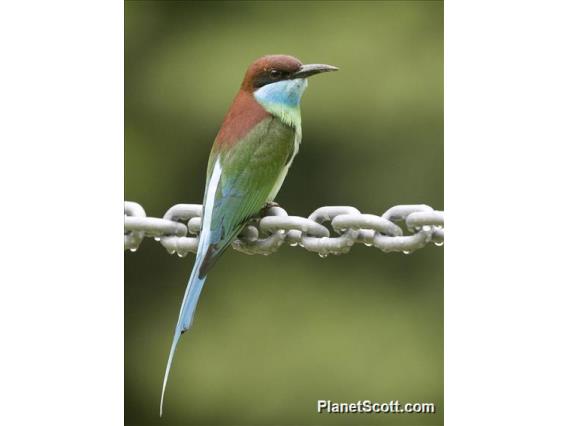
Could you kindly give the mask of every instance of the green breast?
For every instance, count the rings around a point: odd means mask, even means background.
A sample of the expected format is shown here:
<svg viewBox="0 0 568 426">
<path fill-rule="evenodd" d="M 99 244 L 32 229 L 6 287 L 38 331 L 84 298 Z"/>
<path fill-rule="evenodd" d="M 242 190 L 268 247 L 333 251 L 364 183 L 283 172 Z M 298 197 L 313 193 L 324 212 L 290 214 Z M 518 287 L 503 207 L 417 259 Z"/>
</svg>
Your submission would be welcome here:
<svg viewBox="0 0 568 426">
<path fill-rule="evenodd" d="M 210 159 L 210 165 L 220 162 L 221 174 L 218 186 L 215 190 L 214 200 L 206 199 L 204 204 L 213 203 L 210 238 L 211 247 L 204 273 L 211 267 L 215 260 L 234 239 L 248 220 L 263 208 L 280 179 L 288 161 L 294 152 L 295 129 L 285 124 L 276 117 L 269 116 L 256 125 L 245 137 L 237 142 L 230 148 L 213 155 Z"/>
<path fill-rule="evenodd" d="M 262 121 L 250 131 L 248 135 L 225 152 L 221 153 L 221 163 L 223 170 L 223 177 L 232 180 L 240 176 L 238 184 L 253 184 L 258 187 L 269 186 L 274 182 L 294 151 L 295 130 L 276 117 L 270 116 Z"/>
</svg>

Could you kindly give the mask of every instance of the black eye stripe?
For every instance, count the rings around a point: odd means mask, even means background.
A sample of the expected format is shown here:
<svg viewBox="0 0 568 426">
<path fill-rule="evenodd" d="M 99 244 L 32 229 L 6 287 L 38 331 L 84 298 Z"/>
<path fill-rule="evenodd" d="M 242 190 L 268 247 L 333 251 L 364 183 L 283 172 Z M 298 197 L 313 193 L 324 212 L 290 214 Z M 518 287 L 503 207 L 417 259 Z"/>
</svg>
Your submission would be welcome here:
<svg viewBox="0 0 568 426">
<path fill-rule="evenodd" d="M 265 85 L 289 78 L 290 74 L 289 72 L 273 68 L 266 70 L 255 79 L 254 84 L 255 87 L 261 87 Z"/>
<path fill-rule="evenodd" d="M 270 76 L 273 78 L 278 78 L 283 74 L 282 71 L 276 70 L 277 69 L 273 69 L 271 70 L 270 71 Z"/>
</svg>

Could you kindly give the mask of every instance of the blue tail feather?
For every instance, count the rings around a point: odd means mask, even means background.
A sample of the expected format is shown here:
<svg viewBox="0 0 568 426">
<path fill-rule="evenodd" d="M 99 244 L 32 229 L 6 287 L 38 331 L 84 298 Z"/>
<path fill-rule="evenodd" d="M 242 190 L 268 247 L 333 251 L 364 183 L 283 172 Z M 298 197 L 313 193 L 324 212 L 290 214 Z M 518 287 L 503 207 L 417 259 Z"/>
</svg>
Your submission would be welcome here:
<svg viewBox="0 0 568 426">
<path fill-rule="evenodd" d="M 198 255 L 187 286 L 182 304 L 171 347 L 168 360 L 164 378 L 160 403 L 160 417 L 162 416 L 165 391 L 170 369 L 178 342 L 182 333 L 186 331 L 190 328 L 196 308 L 198 300 L 204 284 L 206 277 L 199 277 L 199 270 L 203 262 L 201 256 Z"/>
</svg>

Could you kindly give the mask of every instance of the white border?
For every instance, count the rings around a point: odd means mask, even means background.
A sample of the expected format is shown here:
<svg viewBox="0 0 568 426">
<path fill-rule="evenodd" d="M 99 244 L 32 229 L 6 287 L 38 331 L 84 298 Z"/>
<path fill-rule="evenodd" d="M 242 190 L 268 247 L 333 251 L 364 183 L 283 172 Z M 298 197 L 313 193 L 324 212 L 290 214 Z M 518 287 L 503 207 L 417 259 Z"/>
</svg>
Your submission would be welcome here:
<svg viewBox="0 0 568 426">
<path fill-rule="evenodd" d="M 568 89 L 566 2 L 484 1 L 466 2 L 448 1 L 445 5 L 445 209 L 446 213 L 445 282 L 445 418 L 447 425 L 518 424 L 543 425 L 568 424 L 566 407 L 568 299 L 566 266 L 568 258 L 565 218 L 568 213 L 566 164 Z"/>
<path fill-rule="evenodd" d="M 0 355 L 0 425 L 115 425 L 123 422 L 123 197 L 123 6 L 121 2 L 13 2 L 2 2 L 0 13 L 1 66 L 0 71 L 0 167 L 2 240 L 0 262 L 0 332 L 2 337 Z"/>
</svg>

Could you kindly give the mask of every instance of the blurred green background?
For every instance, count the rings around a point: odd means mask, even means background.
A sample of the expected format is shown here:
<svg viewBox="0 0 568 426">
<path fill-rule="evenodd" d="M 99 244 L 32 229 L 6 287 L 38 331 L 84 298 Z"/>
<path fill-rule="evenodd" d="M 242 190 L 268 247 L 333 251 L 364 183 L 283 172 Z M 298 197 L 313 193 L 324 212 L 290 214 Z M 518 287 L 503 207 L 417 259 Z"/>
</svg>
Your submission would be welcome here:
<svg viewBox="0 0 568 426">
<path fill-rule="evenodd" d="M 304 61 L 339 65 L 340 72 L 312 78 L 302 103 L 304 142 L 277 200 L 291 214 L 306 215 L 322 205 L 352 205 L 364 212 L 380 214 L 395 204 L 424 203 L 443 210 L 443 4 L 439 2 L 125 2 L 125 199 L 141 203 L 149 216 L 161 216 L 174 203 L 201 203 L 210 146 L 250 61 L 267 53 L 288 53 Z M 285 247 L 271 256 L 247 256 L 229 249 L 208 277 L 192 330 L 184 335 L 178 348 L 166 395 L 165 418 L 158 417 L 162 380 L 173 331 L 194 256 L 178 259 L 152 240 L 146 240 L 136 253 L 125 252 L 125 423 L 129 425 L 336 425 L 343 424 L 427 425 L 443 423 L 443 249 L 432 245 L 407 256 L 356 245 L 348 255 L 321 258 L 298 247 Z M 317 399 L 349 402 L 367 398 L 374 401 L 435 402 L 439 411 L 434 415 L 316 414 Z"/>
</svg>

